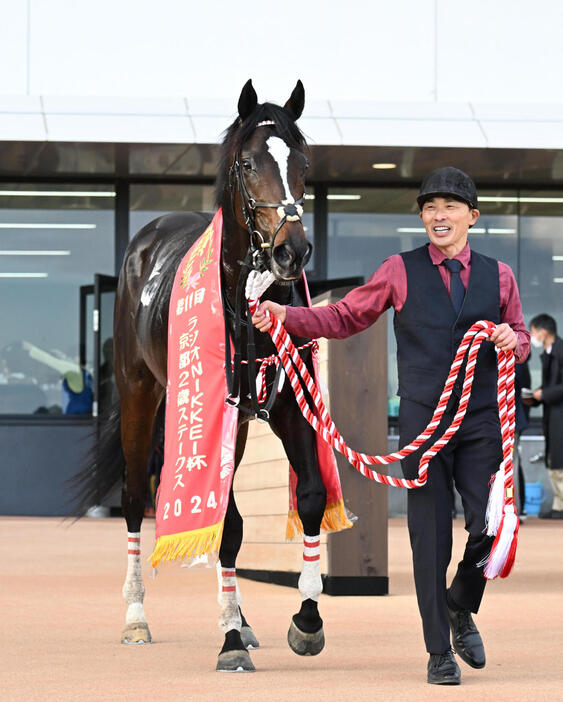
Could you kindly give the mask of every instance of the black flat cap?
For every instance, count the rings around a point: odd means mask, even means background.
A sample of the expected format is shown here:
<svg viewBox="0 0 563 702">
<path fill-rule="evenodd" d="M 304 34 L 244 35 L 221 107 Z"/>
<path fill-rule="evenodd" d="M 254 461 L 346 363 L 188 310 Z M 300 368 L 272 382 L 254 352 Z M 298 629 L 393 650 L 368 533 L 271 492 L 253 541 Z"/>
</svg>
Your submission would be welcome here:
<svg viewBox="0 0 563 702">
<path fill-rule="evenodd" d="M 451 196 L 466 202 L 472 208 L 478 208 L 478 201 L 476 188 L 472 179 L 464 172 L 454 167 L 449 166 L 440 168 L 430 172 L 423 179 L 417 200 L 420 210 L 428 199 L 438 196 Z"/>
</svg>

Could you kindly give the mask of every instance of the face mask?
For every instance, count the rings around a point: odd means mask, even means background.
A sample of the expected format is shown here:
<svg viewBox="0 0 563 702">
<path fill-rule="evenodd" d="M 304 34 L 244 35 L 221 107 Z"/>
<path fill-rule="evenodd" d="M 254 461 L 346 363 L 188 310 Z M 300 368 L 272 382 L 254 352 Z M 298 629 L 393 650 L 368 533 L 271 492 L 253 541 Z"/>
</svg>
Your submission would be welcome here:
<svg viewBox="0 0 563 702">
<path fill-rule="evenodd" d="M 532 335 L 530 340 L 533 347 L 538 348 L 543 348 L 543 342 L 541 341 L 536 337 Z"/>
</svg>

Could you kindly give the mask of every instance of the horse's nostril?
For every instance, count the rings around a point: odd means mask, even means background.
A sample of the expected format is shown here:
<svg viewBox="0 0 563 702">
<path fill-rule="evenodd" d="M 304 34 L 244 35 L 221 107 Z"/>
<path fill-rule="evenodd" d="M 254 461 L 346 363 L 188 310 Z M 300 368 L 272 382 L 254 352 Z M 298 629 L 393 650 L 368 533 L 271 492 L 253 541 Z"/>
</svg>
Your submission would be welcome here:
<svg viewBox="0 0 563 702">
<path fill-rule="evenodd" d="M 295 254 L 292 248 L 291 248 L 285 244 L 281 244 L 275 247 L 273 252 L 273 256 L 278 265 L 283 266 L 287 266 L 291 264 L 295 259 Z"/>
</svg>

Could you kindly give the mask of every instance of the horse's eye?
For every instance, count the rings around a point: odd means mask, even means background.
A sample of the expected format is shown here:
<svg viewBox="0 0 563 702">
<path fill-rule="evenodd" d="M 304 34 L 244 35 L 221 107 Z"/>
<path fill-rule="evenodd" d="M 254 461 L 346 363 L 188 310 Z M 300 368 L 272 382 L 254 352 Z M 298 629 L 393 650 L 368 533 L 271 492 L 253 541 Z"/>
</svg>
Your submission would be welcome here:
<svg viewBox="0 0 563 702">
<path fill-rule="evenodd" d="M 249 172 L 253 170 L 252 164 L 250 160 L 248 159 L 243 159 L 242 161 L 242 165 L 245 171 Z"/>
<path fill-rule="evenodd" d="M 310 165 L 309 161 L 306 161 L 304 167 L 305 172 L 309 167 Z"/>
</svg>

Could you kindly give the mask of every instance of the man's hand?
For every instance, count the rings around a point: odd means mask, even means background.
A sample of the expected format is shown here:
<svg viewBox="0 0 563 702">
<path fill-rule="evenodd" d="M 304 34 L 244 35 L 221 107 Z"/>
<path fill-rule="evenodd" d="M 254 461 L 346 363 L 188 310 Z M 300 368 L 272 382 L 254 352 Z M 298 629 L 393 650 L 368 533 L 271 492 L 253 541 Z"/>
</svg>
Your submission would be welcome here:
<svg viewBox="0 0 563 702">
<path fill-rule="evenodd" d="M 283 324 L 286 318 L 286 307 L 271 301 L 265 301 L 260 304 L 255 314 L 252 318 L 252 321 L 259 331 L 266 332 L 272 325 L 268 317 L 265 313 L 266 309 L 272 314 Z"/>
<path fill-rule="evenodd" d="M 533 393 L 533 399 L 537 401 L 537 402 L 541 402 L 543 398 L 542 388 L 537 388 Z"/>
<path fill-rule="evenodd" d="M 504 351 L 513 350 L 516 348 L 518 339 L 516 334 L 508 324 L 503 323 L 496 326 L 494 331 L 490 337 L 490 341 L 494 343 L 497 348 Z"/>
</svg>

